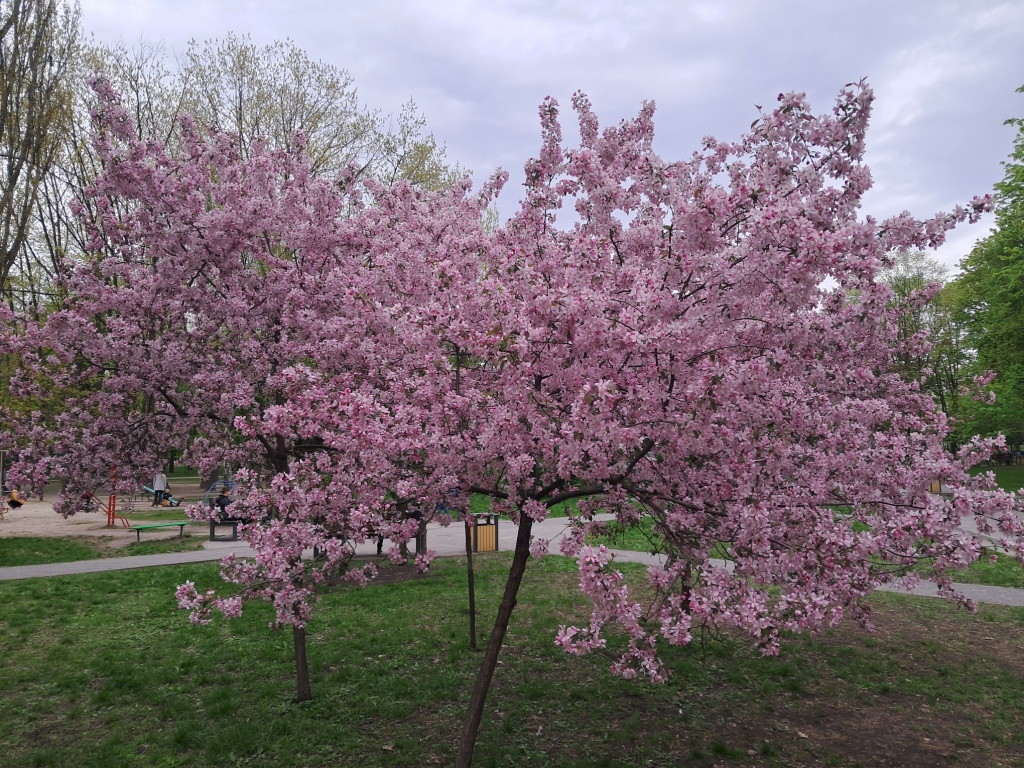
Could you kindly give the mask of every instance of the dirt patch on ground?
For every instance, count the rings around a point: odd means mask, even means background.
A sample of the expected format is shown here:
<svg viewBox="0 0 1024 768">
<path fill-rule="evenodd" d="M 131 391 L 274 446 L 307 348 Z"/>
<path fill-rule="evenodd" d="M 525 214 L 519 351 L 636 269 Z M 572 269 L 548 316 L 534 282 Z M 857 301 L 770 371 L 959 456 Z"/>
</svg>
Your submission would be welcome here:
<svg viewBox="0 0 1024 768">
<path fill-rule="evenodd" d="M 730 632 L 722 633 L 732 649 L 718 654 L 710 647 L 703 667 L 707 677 L 681 665 L 666 687 L 677 691 L 673 698 L 651 695 L 641 688 L 626 692 L 622 704 L 595 716 L 601 727 L 580 724 L 576 743 L 563 743 L 548 715 L 527 717 L 525 731 L 537 734 L 553 764 L 568 764 L 604 750 L 630 765 L 666 765 L 711 768 L 728 766 L 882 768 L 931 768 L 949 766 L 1024 768 L 1024 746 L 1019 725 L 1024 716 L 1024 619 L 1017 608 L 983 608 L 974 616 L 945 602 L 883 595 L 873 599 L 875 632 L 869 634 L 850 621 L 817 636 L 786 637 L 779 660 L 757 660 L 748 640 Z M 530 681 L 513 681 L 498 675 L 492 699 L 512 708 L 531 695 Z M 509 645 L 501 657 L 511 665 L 542 654 L 533 649 Z M 650 763 L 635 759 L 637 752 L 659 755 Z M 607 746 L 595 746 L 603 738 Z"/>
<path fill-rule="evenodd" d="M 93 542 L 102 548 L 121 548 L 136 540 L 136 534 L 120 525 L 108 528 L 105 509 L 91 513 L 80 513 L 66 519 L 53 511 L 53 503 L 57 495 L 56 488 L 46 490 L 43 500 L 35 499 L 29 500 L 19 509 L 12 509 L 5 504 L 3 517 L 0 521 L 0 538 L 36 536 L 41 537 L 87 537 L 107 540 Z M 147 501 L 132 503 L 121 497 L 117 501 L 117 513 L 123 516 L 134 511 L 147 512 L 156 509 Z M 175 486 L 175 493 L 181 493 L 186 504 L 202 497 L 198 485 L 186 487 L 179 484 Z M 183 507 L 177 519 L 185 519 Z M 100 503 L 105 505 L 107 498 L 101 497 Z"/>
<path fill-rule="evenodd" d="M 874 613 L 875 632 L 867 635 L 850 621 L 814 640 L 822 650 L 820 682 L 813 689 L 797 694 L 772 717 L 751 717 L 746 727 L 769 732 L 768 740 L 780 744 L 795 765 L 899 766 L 903 768 L 928 768 L 945 765 L 987 767 L 1024 765 L 1024 744 L 1020 743 L 1014 710 L 1019 714 L 1024 676 L 1024 627 L 1000 623 L 998 636 L 986 619 L 958 614 L 953 606 L 931 601 L 920 604 L 883 602 Z M 837 654 L 859 671 L 847 676 Z"/>
<path fill-rule="evenodd" d="M 96 537 L 117 536 L 119 530 L 107 526 L 105 512 L 89 513 L 81 513 L 66 519 L 53 511 L 52 501 L 35 501 L 27 501 L 21 508 L 14 510 L 6 506 L 4 516 L 0 523 L 0 537 L 36 536 L 41 537 Z M 134 539 L 134 534 L 122 528 L 125 534 Z"/>
<path fill-rule="evenodd" d="M 411 560 L 403 564 L 394 564 L 387 557 L 359 555 L 350 562 L 350 569 L 357 569 L 369 563 L 377 563 L 377 575 L 368 583 L 372 586 L 394 584 L 409 581 L 414 581 L 432 577 L 434 575 L 429 570 L 425 572 L 420 571 Z M 344 584 L 348 583 L 343 577 L 339 577 L 331 583 L 337 584 Z"/>
</svg>

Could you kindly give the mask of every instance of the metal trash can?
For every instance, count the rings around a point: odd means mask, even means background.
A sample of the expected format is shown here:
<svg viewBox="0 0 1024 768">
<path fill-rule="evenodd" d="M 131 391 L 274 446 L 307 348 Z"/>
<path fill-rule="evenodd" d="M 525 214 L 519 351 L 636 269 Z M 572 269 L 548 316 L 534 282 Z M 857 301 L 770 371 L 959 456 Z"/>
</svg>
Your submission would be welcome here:
<svg viewBox="0 0 1024 768">
<path fill-rule="evenodd" d="M 472 538 L 472 552 L 491 552 L 498 551 L 498 515 L 489 513 L 473 515 Z"/>
</svg>

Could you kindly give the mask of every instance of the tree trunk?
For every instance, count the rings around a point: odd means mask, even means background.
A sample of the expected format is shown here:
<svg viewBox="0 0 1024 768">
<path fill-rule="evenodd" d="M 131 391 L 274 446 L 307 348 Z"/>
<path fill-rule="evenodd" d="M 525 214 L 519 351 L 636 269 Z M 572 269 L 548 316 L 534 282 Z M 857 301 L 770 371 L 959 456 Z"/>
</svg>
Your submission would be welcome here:
<svg viewBox="0 0 1024 768">
<path fill-rule="evenodd" d="M 464 522 L 466 550 L 468 583 L 469 625 L 469 647 L 473 650 L 478 650 L 476 635 L 475 616 L 476 616 L 474 575 L 472 551 L 472 537 L 471 528 L 469 520 L 469 513 L 467 510 Z"/>
<path fill-rule="evenodd" d="M 526 515 L 521 516 L 515 551 L 505 589 L 492 632 L 472 693 L 456 757 L 456 768 L 470 768 L 486 698 L 513 609 L 516 605 L 518 592 L 530 553 L 530 542 L 533 519 Z"/>
<path fill-rule="evenodd" d="M 297 692 L 296 703 L 312 700 L 312 695 L 307 661 L 306 644 L 306 637 L 304 628 L 293 624 L 293 642 L 295 655 Z"/>
</svg>

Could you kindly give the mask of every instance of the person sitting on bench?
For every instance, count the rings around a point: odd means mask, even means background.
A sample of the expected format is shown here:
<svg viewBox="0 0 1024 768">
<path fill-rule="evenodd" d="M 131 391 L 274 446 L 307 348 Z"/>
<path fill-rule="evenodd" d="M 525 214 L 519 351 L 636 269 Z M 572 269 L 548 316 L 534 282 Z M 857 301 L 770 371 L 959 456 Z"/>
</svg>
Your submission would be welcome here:
<svg viewBox="0 0 1024 768">
<path fill-rule="evenodd" d="M 221 488 L 221 489 L 218 495 L 214 501 L 214 505 L 219 509 L 219 518 L 222 520 L 226 520 L 231 519 L 226 510 L 227 506 L 232 503 L 231 492 L 231 488 L 226 485 Z"/>
</svg>

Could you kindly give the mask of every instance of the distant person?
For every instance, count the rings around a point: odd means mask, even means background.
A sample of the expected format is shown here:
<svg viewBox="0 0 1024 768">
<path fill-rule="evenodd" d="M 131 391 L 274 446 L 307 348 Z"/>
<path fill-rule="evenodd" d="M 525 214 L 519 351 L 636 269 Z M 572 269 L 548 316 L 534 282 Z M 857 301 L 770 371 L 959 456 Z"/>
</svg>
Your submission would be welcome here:
<svg viewBox="0 0 1024 768">
<path fill-rule="evenodd" d="M 21 494 L 19 489 L 15 486 L 10 492 L 7 504 L 13 509 L 18 509 L 24 505 L 25 499 L 24 495 Z"/>
<path fill-rule="evenodd" d="M 223 520 L 229 518 L 225 508 L 232 502 L 230 486 L 225 485 L 221 489 L 214 502 L 215 506 L 219 509 L 219 517 Z"/>
<path fill-rule="evenodd" d="M 167 478 L 162 470 L 155 475 L 153 483 L 154 498 L 152 506 L 161 506 L 162 503 L 165 497 L 165 492 L 168 486 L 167 482 Z"/>
</svg>

